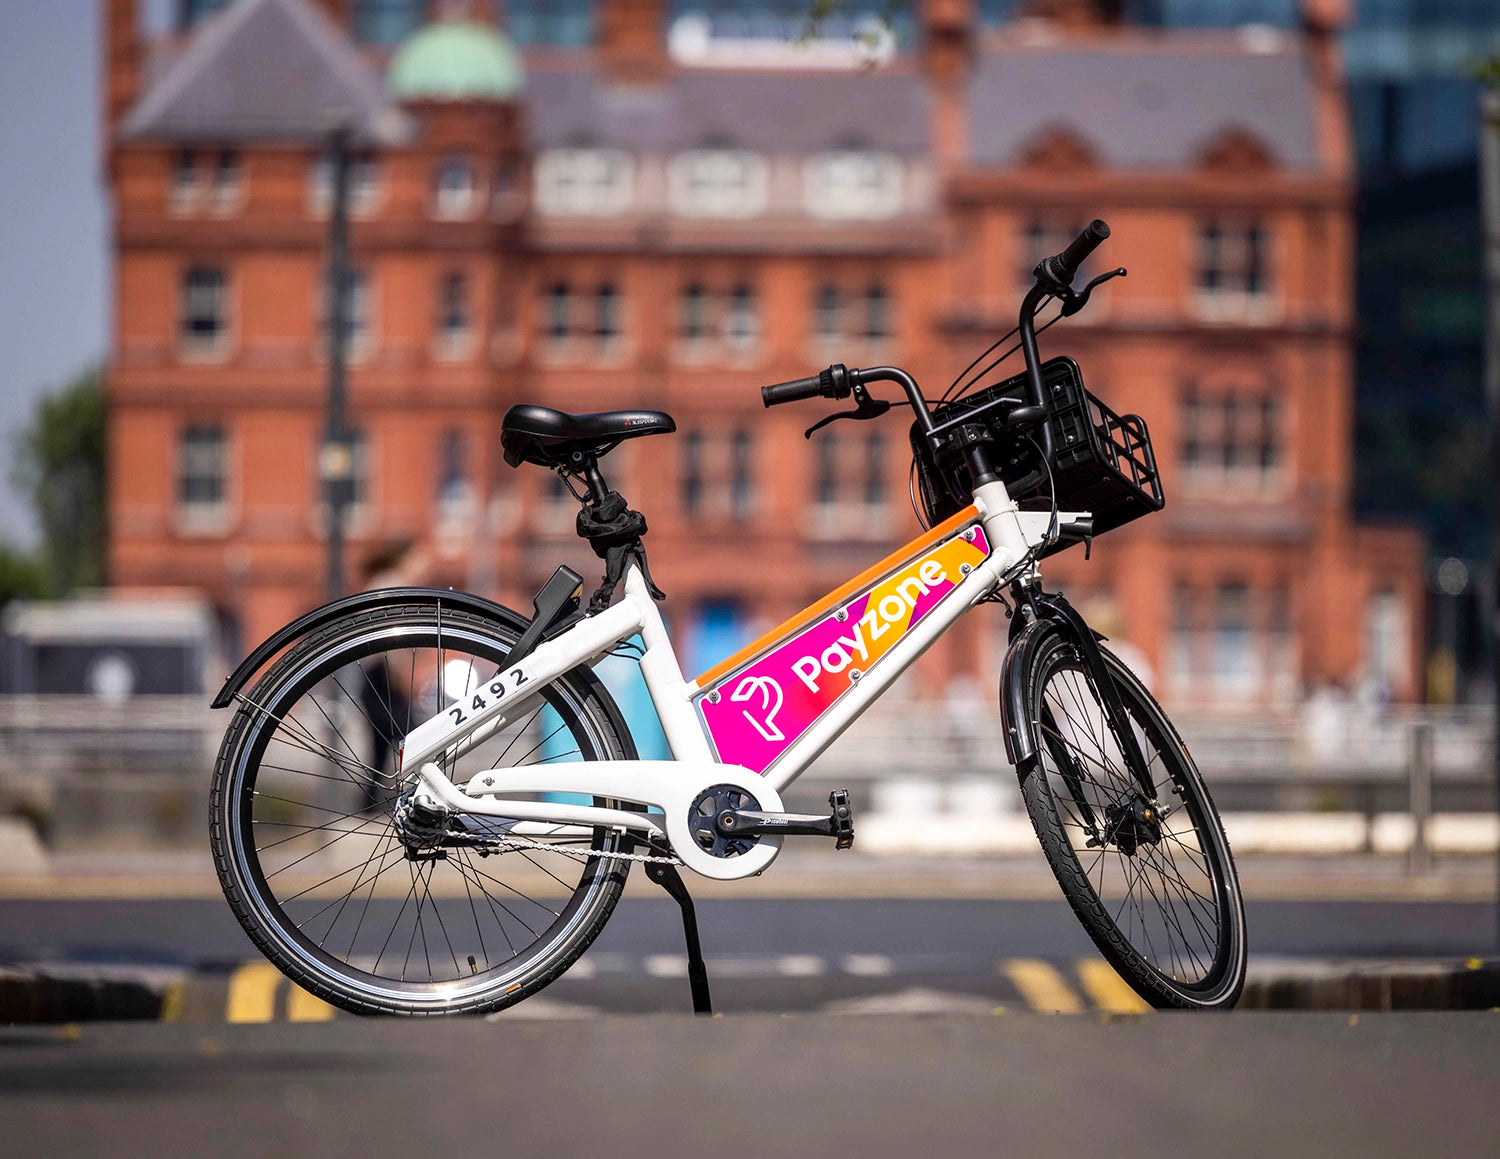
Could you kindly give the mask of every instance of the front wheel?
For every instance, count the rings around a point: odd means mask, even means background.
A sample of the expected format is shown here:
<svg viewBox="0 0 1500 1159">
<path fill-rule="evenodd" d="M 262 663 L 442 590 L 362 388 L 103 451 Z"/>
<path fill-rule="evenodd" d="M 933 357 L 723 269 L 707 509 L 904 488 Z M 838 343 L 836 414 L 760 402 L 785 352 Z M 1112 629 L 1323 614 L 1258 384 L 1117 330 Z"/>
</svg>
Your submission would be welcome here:
<svg viewBox="0 0 1500 1159">
<path fill-rule="evenodd" d="M 1057 627 L 1037 625 L 1038 637 L 1017 651 L 1026 717 L 1011 726 L 1028 729 L 1035 757 L 1019 770 L 1024 801 L 1046 856 L 1067 899 L 1101 953 L 1142 998 L 1158 1008 L 1217 1009 L 1233 1007 L 1244 984 L 1246 961 L 1245 917 L 1237 876 L 1223 827 L 1202 778 L 1185 745 L 1151 694 L 1119 659 L 1104 649 L 1105 662 L 1121 698 L 1146 768 L 1132 769 L 1111 726 L 1094 680 L 1073 642 Z"/>
</svg>

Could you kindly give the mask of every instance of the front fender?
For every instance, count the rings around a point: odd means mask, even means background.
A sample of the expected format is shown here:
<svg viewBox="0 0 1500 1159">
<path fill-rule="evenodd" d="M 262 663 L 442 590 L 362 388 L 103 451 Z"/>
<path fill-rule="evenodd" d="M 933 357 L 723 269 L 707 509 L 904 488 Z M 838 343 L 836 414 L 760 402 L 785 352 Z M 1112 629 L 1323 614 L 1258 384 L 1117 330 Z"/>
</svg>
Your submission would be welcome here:
<svg viewBox="0 0 1500 1159">
<path fill-rule="evenodd" d="M 530 621 L 513 610 L 480 596 L 444 588 L 418 587 L 394 587 L 362 592 L 333 601 L 312 610 L 281 628 L 256 647 L 232 672 L 210 705 L 215 709 L 227 707 L 235 696 L 268 661 L 294 642 L 344 616 L 380 608 L 416 602 L 435 602 L 497 621 L 519 633 L 525 630 Z"/>
<path fill-rule="evenodd" d="M 1032 724 L 1027 718 L 1024 674 L 1030 670 L 1035 656 L 1053 637 L 1066 631 L 1055 621 L 1047 617 L 1033 620 L 1014 635 L 1003 662 L 1000 679 L 1000 702 L 1005 743 L 1008 759 L 1019 770 L 1036 756 Z"/>
</svg>

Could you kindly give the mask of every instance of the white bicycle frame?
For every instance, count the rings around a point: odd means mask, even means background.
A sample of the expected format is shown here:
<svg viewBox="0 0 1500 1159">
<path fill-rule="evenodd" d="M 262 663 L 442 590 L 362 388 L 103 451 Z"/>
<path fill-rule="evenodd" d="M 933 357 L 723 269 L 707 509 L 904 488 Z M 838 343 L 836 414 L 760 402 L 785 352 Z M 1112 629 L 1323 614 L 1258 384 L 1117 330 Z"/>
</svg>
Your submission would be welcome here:
<svg viewBox="0 0 1500 1159">
<path fill-rule="evenodd" d="M 977 488 L 966 525 L 982 528 L 990 550 L 976 565 L 964 564 L 963 578 L 872 665 L 866 677 L 853 670 L 851 685 L 775 758 L 764 774 L 719 760 L 706 725 L 693 701 L 706 691 L 699 681 L 685 679 L 657 608 L 638 569 L 627 568 L 622 599 L 539 646 L 514 667 L 506 665 L 466 703 L 452 704 L 407 733 L 400 752 L 404 779 L 453 812 L 506 819 L 631 830 L 668 847 L 689 868 L 712 879 L 737 879 L 763 872 L 780 850 L 781 837 L 764 837 L 738 857 L 716 857 L 695 842 L 688 822 L 694 802 L 710 787 L 730 785 L 752 795 L 764 811 L 783 812 L 780 791 L 792 782 L 968 609 L 1017 577 L 1011 573 L 1048 534 L 1052 512 L 1020 512 L 1001 482 Z M 591 663 L 638 634 L 645 644 L 639 665 L 672 754 L 672 761 L 585 761 L 494 769 L 476 774 L 460 787 L 442 772 L 442 761 L 465 753 L 531 707 L 541 689 L 575 667 Z M 619 801 L 621 808 L 515 798 L 519 795 L 576 794 Z M 1066 524 L 1085 513 L 1062 513 L 1056 519 Z M 766 644 L 769 651 L 800 628 Z M 660 813 L 637 812 L 640 806 L 655 807 Z"/>
</svg>

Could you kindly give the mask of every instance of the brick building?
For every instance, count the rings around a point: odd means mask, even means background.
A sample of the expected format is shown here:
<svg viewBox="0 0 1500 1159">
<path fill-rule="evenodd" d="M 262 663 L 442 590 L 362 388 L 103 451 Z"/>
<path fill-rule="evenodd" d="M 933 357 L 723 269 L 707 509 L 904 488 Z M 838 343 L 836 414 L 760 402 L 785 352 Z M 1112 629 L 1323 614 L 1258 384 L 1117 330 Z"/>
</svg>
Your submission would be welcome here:
<svg viewBox="0 0 1500 1159">
<path fill-rule="evenodd" d="M 327 373 L 321 325 L 329 184 L 323 144 L 336 121 L 354 129 L 350 409 L 357 436 L 348 584 L 416 582 L 467 587 L 521 607 L 558 561 L 593 575 L 599 565 L 572 534 L 573 501 L 540 469 L 509 470 L 498 455 L 499 417 L 516 400 L 581 410 L 643 405 L 673 413 L 679 433 L 624 445 L 606 460 L 608 478 L 650 517 L 650 557 L 691 674 L 911 537 L 904 421 L 837 425 L 804 442 L 818 405 L 762 411 L 757 387 L 837 362 L 907 366 L 934 396 L 966 361 L 1011 325 L 1030 265 L 1097 215 L 1115 230 L 1094 264 L 1130 267 L 1086 312 L 1043 337 L 1043 352 L 1074 354 L 1094 392 L 1149 421 L 1168 496 L 1167 511 L 1052 561 L 1047 574 L 1151 668 L 1155 687 L 1176 705 L 1266 706 L 1323 683 L 1364 684 L 1401 700 L 1419 693 L 1421 541 L 1408 530 L 1357 526 L 1351 519 L 1352 174 L 1337 52 L 1338 3 L 1309 0 L 1303 30 L 1157 34 L 1103 23 L 1086 2 L 1034 4 L 1028 19 L 989 23 L 994 5 L 928 0 L 889 36 L 835 28 L 814 45 L 798 44 L 753 5 L 626 0 L 444 4 L 405 0 L 181 0 L 172 29 L 143 31 L 135 0 L 105 0 L 109 178 L 115 214 L 115 326 L 109 371 L 111 582 L 135 586 L 194 584 L 210 594 L 241 650 L 322 598 L 324 546 L 317 467 Z M 923 661 L 914 692 L 936 692 L 956 672 L 993 680 L 1004 624 L 988 615 Z"/>
</svg>

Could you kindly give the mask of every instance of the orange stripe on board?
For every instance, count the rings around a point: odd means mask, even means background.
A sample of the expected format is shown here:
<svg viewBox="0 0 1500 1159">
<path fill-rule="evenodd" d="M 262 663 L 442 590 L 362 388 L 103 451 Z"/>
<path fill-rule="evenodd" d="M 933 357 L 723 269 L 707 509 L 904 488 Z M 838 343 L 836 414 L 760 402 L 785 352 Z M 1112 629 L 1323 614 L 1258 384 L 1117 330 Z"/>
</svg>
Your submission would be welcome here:
<svg viewBox="0 0 1500 1159">
<path fill-rule="evenodd" d="M 977 519 L 978 509 L 970 505 L 867 569 L 815 603 L 794 615 L 751 643 L 697 677 L 695 682 L 698 688 L 705 689 L 725 675 L 811 621 L 816 619 L 852 595 L 960 528 Z"/>
</svg>

